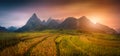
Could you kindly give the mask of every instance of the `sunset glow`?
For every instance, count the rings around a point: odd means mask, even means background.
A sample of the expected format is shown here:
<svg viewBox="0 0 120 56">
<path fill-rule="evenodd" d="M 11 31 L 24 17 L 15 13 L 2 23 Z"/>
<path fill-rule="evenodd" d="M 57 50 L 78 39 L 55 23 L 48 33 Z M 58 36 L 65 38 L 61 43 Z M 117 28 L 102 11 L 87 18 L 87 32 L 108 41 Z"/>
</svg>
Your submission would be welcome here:
<svg viewBox="0 0 120 56">
<path fill-rule="evenodd" d="M 0 0 L 0 56 L 120 56 L 120 0 Z"/>
<path fill-rule="evenodd" d="M 108 0 L 88 0 L 84 1 L 80 0 L 64 0 L 60 1 L 58 0 L 54 0 L 48 1 L 50 0 L 40 1 L 36 0 L 34 1 L 23 2 L 25 3 L 21 2 L 8 2 L 10 1 L 1 2 L 0 4 L 2 4 L 0 8 L 0 13 L 1 11 L 0 18 L 0 25 L 7 27 L 11 26 L 11 25 L 15 26 L 19 26 L 20 27 L 24 25 L 33 13 L 36 13 L 41 20 L 46 20 L 50 17 L 55 18 L 53 19 L 58 19 L 62 20 L 68 17 L 74 17 L 78 18 L 82 16 L 87 16 L 93 23 L 97 23 L 97 22 L 108 26 L 114 28 L 120 28 L 120 27 L 119 23 L 120 24 L 119 20 L 120 22 L 119 5 L 120 3 L 116 3 L 120 1 Z"/>
<path fill-rule="evenodd" d="M 90 20 L 95 24 L 98 22 L 95 20 Z"/>
</svg>

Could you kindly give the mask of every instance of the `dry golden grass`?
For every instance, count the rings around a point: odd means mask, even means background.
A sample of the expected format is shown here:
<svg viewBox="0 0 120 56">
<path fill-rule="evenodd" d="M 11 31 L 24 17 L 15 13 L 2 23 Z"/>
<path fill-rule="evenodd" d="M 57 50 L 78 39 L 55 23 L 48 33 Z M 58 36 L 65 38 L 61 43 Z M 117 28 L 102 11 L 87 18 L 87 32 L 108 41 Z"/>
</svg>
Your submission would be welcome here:
<svg viewBox="0 0 120 56">
<path fill-rule="evenodd" d="M 9 47 L 5 49 L 1 52 L 0 51 L 0 56 L 9 56 L 7 55 L 12 56 L 23 56 L 24 53 L 34 44 L 38 42 L 44 38 L 46 37 L 44 36 L 45 37 L 41 37 L 27 40 L 22 42 L 22 41 L 16 45 L 14 46 Z"/>
<path fill-rule="evenodd" d="M 103 41 L 102 43 L 102 39 L 98 39 L 94 37 L 92 37 L 89 35 L 83 35 L 85 36 L 81 35 L 79 36 L 75 36 L 77 37 L 73 36 L 71 39 L 71 41 L 78 47 L 82 48 L 82 49 L 86 51 L 84 52 L 91 53 L 88 55 L 93 56 L 119 56 L 120 54 L 120 46 L 119 45 L 120 43 L 116 43 L 116 40 L 112 41 L 103 39 Z M 102 35 L 105 36 L 107 35 Z M 112 44 L 115 43 L 117 44 Z M 116 38 L 115 36 L 114 38 Z M 90 40 L 91 38 L 92 40 Z M 113 38 L 113 37 L 112 36 L 112 38 Z M 89 39 L 88 40 L 88 38 L 89 38 Z M 95 40 L 93 40 L 93 39 L 94 39 Z M 115 42 L 114 43 L 114 41 L 115 41 Z M 105 47 L 105 45 L 106 45 L 106 46 Z M 115 46 L 116 45 L 118 46 Z"/>
<path fill-rule="evenodd" d="M 54 41 L 57 36 L 55 35 L 49 37 L 48 38 L 34 47 L 30 52 L 30 56 L 56 56 L 57 52 L 56 54 L 56 46 Z"/>
<path fill-rule="evenodd" d="M 0 41 L 1 39 L 0 44 L 1 42 L 0 48 L 2 47 L 6 47 L 2 49 L 0 49 L 0 56 L 120 56 L 120 38 L 119 38 L 120 36 L 114 35 L 105 34 L 97 33 L 82 33 L 74 31 L 62 31 L 48 30 L 46 31 L 39 32 L 23 33 L 0 33 L 1 37 L 0 35 Z M 16 41 L 18 42 L 14 45 L 12 44 L 16 42 Z M 5 41 L 7 42 L 4 42 Z"/>
<path fill-rule="evenodd" d="M 81 35 L 80 38 L 80 40 L 84 42 L 88 42 L 94 44 L 102 46 L 113 47 L 120 47 L 119 43 L 120 45 L 120 40 L 111 40 L 103 38 L 105 35 L 102 35 L 104 36 L 100 38 L 99 36 L 99 38 L 94 36 L 89 37 L 91 36 Z M 110 38 L 110 37 L 109 36 L 109 38 Z M 113 37 L 112 36 L 112 38 L 113 38 Z"/>
</svg>

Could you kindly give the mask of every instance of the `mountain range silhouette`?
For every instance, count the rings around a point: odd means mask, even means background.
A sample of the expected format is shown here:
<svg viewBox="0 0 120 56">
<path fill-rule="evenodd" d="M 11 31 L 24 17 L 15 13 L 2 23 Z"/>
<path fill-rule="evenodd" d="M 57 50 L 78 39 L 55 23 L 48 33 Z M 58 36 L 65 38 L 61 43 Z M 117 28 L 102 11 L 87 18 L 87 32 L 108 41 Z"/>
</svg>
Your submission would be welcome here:
<svg viewBox="0 0 120 56">
<path fill-rule="evenodd" d="M 86 16 L 83 16 L 77 19 L 73 17 L 69 17 L 67 18 L 62 22 L 61 22 L 58 20 L 53 19 L 50 17 L 46 22 L 45 20 L 41 21 L 37 16 L 35 13 L 30 17 L 30 18 L 25 25 L 15 31 L 15 32 L 19 32 L 34 31 L 39 31 L 49 29 L 57 29 L 62 30 L 60 29 L 65 30 L 77 30 L 87 32 L 95 32 L 104 33 L 113 34 L 117 33 L 115 30 L 107 26 L 103 25 L 99 23 L 94 24 L 94 23 L 89 20 Z M 2 27 L 0 27 L 0 31 L 7 31 L 5 30 L 6 29 L 2 30 Z"/>
<path fill-rule="evenodd" d="M 113 29 L 107 26 L 103 25 L 99 23 L 93 24 L 95 23 L 93 23 L 85 16 L 83 16 L 77 19 L 73 17 L 69 17 L 67 18 L 61 23 L 58 21 L 54 19 L 50 18 L 46 21 L 43 20 L 43 21 L 40 20 L 35 13 L 34 13 L 23 27 L 20 28 L 16 31 L 18 32 L 33 31 L 38 31 L 48 29 L 56 29 L 71 30 L 78 30 L 86 32 L 97 32 L 104 33 L 113 34 L 117 32 Z"/>
</svg>

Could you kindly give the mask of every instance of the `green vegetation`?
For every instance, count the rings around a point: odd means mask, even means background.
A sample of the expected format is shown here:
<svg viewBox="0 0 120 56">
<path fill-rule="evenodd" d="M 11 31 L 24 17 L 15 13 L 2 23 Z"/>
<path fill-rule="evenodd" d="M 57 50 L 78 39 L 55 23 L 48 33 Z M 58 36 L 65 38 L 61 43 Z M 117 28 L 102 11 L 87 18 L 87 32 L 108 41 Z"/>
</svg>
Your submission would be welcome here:
<svg viewBox="0 0 120 56">
<path fill-rule="evenodd" d="M 120 56 L 120 35 L 105 34 L 99 33 L 87 33 L 78 31 L 70 30 L 43 30 L 45 31 L 37 32 L 32 32 L 28 33 L 30 32 L 16 33 L 0 33 L 0 56 Z"/>
</svg>

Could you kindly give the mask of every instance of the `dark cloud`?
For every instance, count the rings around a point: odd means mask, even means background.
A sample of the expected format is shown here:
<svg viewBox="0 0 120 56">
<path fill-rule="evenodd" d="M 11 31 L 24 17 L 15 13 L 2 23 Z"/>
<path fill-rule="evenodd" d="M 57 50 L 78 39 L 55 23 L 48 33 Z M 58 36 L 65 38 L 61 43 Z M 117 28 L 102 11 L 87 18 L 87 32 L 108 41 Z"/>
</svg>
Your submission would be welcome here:
<svg viewBox="0 0 120 56">
<path fill-rule="evenodd" d="M 98 5 L 102 5 L 107 6 L 105 5 L 109 6 L 113 5 L 114 6 L 119 7 L 120 3 L 120 0 L 0 0 L 0 4 L 1 6 L 5 6 L 8 7 L 6 6 L 11 7 L 16 7 L 14 6 L 18 7 L 19 6 L 31 5 L 35 4 L 33 5 L 37 4 L 35 5 L 57 5 L 55 6 L 60 5 L 65 5 L 77 3 L 92 3 Z"/>
</svg>

